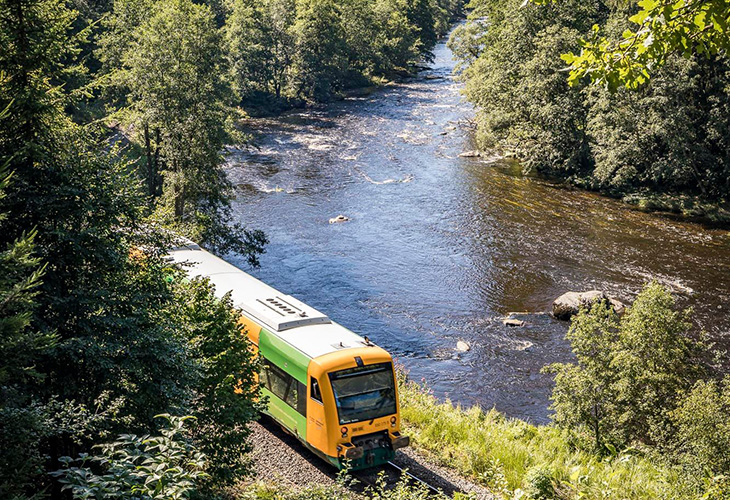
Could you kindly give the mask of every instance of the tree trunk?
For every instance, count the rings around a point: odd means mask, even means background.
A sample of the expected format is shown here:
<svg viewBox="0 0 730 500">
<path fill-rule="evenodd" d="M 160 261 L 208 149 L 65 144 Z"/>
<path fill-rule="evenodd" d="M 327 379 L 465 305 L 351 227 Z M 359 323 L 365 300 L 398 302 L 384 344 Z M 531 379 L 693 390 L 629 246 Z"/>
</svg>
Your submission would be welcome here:
<svg viewBox="0 0 730 500">
<path fill-rule="evenodd" d="M 185 191 L 184 182 L 181 177 L 182 177 L 181 173 L 176 165 L 175 172 L 176 170 L 176 175 L 174 183 L 174 211 L 176 220 L 181 221 L 183 220 L 184 212 L 184 207 L 185 199 L 184 201 Z"/>
<path fill-rule="evenodd" d="M 161 143 L 160 136 L 160 130 L 158 126 L 155 130 L 155 141 L 154 162 L 155 168 L 154 187 L 154 191 L 153 195 L 158 198 L 162 193 L 162 181 L 160 173 L 161 170 L 160 165 L 160 158 L 159 160 Z"/>
<path fill-rule="evenodd" d="M 148 194 L 150 197 L 150 203 L 152 203 L 156 194 L 156 178 L 157 174 L 156 167 L 156 163 L 153 157 L 150 138 L 149 127 L 148 123 L 144 123 L 144 135 L 147 170 L 147 182 Z"/>
<path fill-rule="evenodd" d="M 600 439 L 599 420 L 598 409 L 597 405 L 594 405 L 594 429 L 596 444 L 596 450 L 600 450 Z"/>
</svg>

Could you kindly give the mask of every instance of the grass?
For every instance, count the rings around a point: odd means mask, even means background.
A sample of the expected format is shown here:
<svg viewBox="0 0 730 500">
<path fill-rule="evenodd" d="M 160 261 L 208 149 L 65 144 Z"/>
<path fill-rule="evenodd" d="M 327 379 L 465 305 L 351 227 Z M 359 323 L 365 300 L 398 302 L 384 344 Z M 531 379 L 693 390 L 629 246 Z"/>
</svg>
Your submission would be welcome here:
<svg viewBox="0 0 730 500">
<path fill-rule="evenodd" d="M 426 451 L 442 463 L 484 484 L 506 499 L 535 499 L 688 500 L 700 498 L 676 470 L 660 463 L 658 459 L 634 450 L 606 458 L 582 449 L 577 437 L 550 425 L 535 426 L 517 419 L 509 419 L 495 410 L 485 412 L 478 407 L 466 408 L 453 405 L 449 402 L 441 403 L 425 388 L 415 383 L 402 380 L 400 384 L 401 409 L 406 433 L 410 434 L 414 446 Z"/>
<path fill-rule="evenodd" d="M 258 482 L 247 486 L 238 488 L 238 491 L 232 492 L 229 496 L 238 500 L 353 500 L 354 498 L 352 494 L 336 486 L 312 486 L 304 488 L 299 488 L 278 484 Z"/>
<path fill-rule="evenodd" d="M 311 484 L 305 487 L 275 483 L 258 482 L 247 485 L 243 484 L 228 492 L 227 497 L 236 500 L 450 500 L 444 495 L 432 495 L 426 487 L 410 484 L 408 478 L 404 478 L 394 485 L 387 485 L 382 474 L 375 484 L 364 488 L 356 479 L 342 471 L 334 484 L 326 485 Z M 469 500 L 469 498 L 456 493 L 453 500 Z"/>
</svg>

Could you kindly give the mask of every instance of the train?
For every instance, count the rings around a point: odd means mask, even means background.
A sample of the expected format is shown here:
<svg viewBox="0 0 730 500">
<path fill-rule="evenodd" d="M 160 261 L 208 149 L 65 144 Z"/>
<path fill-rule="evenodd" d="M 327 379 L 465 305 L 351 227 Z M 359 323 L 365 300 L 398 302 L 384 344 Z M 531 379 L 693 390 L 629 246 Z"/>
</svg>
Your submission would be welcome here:
<svg viewBox="0 0 730 500">
<path fill-rule="evenodd" d="M 266 402 L 264 413 L 316 455 L 339 469 L 360 470 L 385 464 L 395 456 L 396 450 L 409 446 L 409 437 L 401 434 L 400 406 L 393 359 L 387 351 L 375 345 L 367 336 L 363 337 L 336 323 L 324 314 L 293 297 L 282 293 L 192 242 L 185 241 L 169 251 L 168 260 L 181 265 L 189 277 L 201 276 L 209 279 L 219 298 L 230 292 L 235 307 L 240 313 L 240 321 L 254 351 L 261 358 L 261 369 L 258 378 L 261 392 Z"/>
</svg>

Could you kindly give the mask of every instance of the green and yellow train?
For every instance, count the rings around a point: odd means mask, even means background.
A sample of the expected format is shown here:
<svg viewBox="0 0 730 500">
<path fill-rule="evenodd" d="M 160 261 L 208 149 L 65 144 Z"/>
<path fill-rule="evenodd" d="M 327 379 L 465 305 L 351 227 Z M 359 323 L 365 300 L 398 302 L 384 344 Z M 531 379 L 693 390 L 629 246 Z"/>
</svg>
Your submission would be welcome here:
<svg viewBox="0 0 730 500">
<path fill-rule="evenodd" d="M 385 350 L 331 320 L 325 315 L 291 296 L 283 294 L 223 260 L 192 243 L 172 249 L 170 256 L 174 262 L 182 264 L 189 275 L 209 277 L 219 297 L 230 291 L 235 306 L 242 312 L 241 321 L 251 341 L 263 362 L 259 377 L 262 394 L 267 396 L 268 403 L 265 413 L 317 455 L 341 469 L 346 462 L 354 470 L 380 465 L 392 459 L 397 449 L 408 446 L 409 437 L 401 435 L 398 392 L 392 358 Z"/>
</svg>

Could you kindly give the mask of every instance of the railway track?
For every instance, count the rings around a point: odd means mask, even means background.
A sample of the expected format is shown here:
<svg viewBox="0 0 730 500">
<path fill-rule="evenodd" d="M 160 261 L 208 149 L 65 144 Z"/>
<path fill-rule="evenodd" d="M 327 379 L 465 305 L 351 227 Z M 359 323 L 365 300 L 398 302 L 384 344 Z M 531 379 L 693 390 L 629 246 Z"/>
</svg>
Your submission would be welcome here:
<svg viewBox="0 0 730 500">
<path fill-rule="evenodd" d="M 441 489 L 434 486 L 425 480 L 413 474 L 406 469 L 392 462 L 388 462 L 374 470 L 353 472 L 352 475 L 359 481 L 366 486 L 373 489 L 378 490 L 382 488 L 389 489 L 393 488 L 403 481 L 410 485 L 421 489 L 431 495 L 448 498 L 445 492 Z M 456 491 L 451 491 L 449 497 Z"/>
<path fill-rule="evenodd" d="M 337 484 L 338 476 L 337 471 L 310 452 L 295 438 L 287 434 L 274 422 L 268 418 L 264 418 L 252 425 L 254 431 L 251 443 L 254 447 L 255 473 L 259 480 L 270 482 L 284 481 L 288 484 L 304 487 L 314 484 Z M 439 498 L 436 492 L 442 492 L 446 498 L 451 498 L 457 492 L 473 495 L 474 500 L 499 500 L 485 488 L 454 474 L 449 470 L 429 462 L 412 450 L 400 450 L 395 460 L 388 464 L 372 469 L 350 473 L 357 483 L 349 486 L 354 493 L 364 493 L 368 489 L 378 490 L 378 474 L 383 473 L 383 486 L 387 491 L 393 488 L 405 477 L 408 484 L 415 486 L 421 485 L 426 491 L 425 497 Z"/>
<path fill-rule="evenodd" d="M 385 465 L 397 471 L 401 474 L 401 477 L 405 476 L 405 477 L 426 488 L 430 493 L 440 495 L 444 495 L 443 491 L 411 473 L 406 469 L 400 467 L 392 462 L 389 462 Z"/>
</svg>

